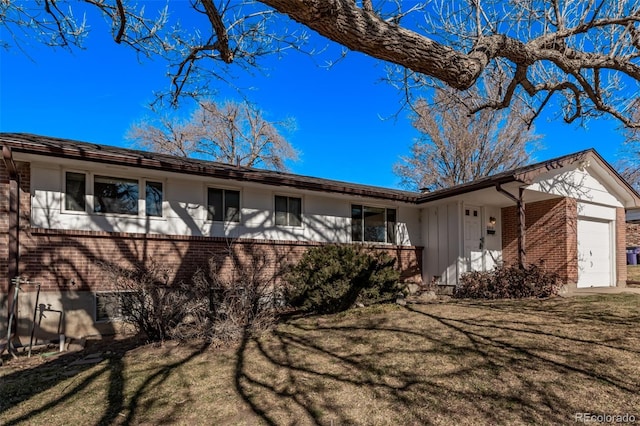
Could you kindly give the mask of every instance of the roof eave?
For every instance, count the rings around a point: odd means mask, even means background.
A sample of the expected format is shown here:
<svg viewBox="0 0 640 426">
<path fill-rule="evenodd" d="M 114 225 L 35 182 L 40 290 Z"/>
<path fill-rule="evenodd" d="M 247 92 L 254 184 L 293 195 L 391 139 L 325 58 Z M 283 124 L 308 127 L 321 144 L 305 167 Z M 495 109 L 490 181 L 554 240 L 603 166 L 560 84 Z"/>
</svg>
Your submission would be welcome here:
<svg viewBox="0 0 640 426">
<path fill-rule="evenodd" d="M 142 151 L 135 151 L 137 156 L 87 150 L 77 147 L 56 147 L 35 142 L 31 143 L 16 139 L 7 141 L 3 144 L 17 153 L 54 156 L 60 158 L 91 161 L 106 164 L 130 166 L 224 179 L 287 187 L 310 191 L 335 193 L 409 203 L 415 203 L 417 198 L 420 194 L 408 194 L 389 193 L 384 189 L 378 190 L 345 185 L 340 185 L 338 181 L 332 182 L 313 182 L 295 179 L 296 175 L 289 174 L 270 176 L 265 176 L 263 171 L 254 169 L 223 164 L 214 163 L 209 167 L 186 162 L 181 164 L 169 163 L 149 157 L 145 158 Z M 99 151 L 102 145 L 87 144 Z"/>
</svg>

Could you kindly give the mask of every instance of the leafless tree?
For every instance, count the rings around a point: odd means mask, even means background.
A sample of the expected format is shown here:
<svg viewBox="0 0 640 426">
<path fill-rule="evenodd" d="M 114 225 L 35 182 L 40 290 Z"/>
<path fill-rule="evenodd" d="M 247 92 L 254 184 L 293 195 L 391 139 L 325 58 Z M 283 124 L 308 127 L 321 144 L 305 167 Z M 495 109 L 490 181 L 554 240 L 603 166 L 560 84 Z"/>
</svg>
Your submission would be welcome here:
<svg viewBox="0 0 640 426">
<path fill-rule="evenodd" d="M 640 127 L 631 117 L 628 106 L 639 97 L 640 65 L 640 0 L 434 0 L 420 4 L 395 0 L 195 0 L 188 2 L 172 2 L 155 11 L 147 2 L 136 3 L 123 0 L 87 0 L 83 2 L 42 0 L 33 2 L 0 2 L 0 21 L 14 37 L 25 31 L 29 37 L 34 34 L 47 44 L 67 46 L 81 44 L 90 26 L 84 21 L 83 8 L 90 5 L 98 8 L 111 24 L 114 41 L 132 47 L 142 54 L 167 59 L 171 67 L 173 101 L 180 94 L 200 95 L 212 78 L 224 78 L 230 63 L 244 68 L 257 66 L 259 57 L 289 48 L 302 48 L 308 39 L 304 29 L 310 29 L 348 49 L 361 52 L 397 66 L 398 76 L 408 94 L 415 88 L 438 81 L 458 90 L 466 90 L 482 79 L 493 83 L 492 72 L 505 73 L 509 78 L 475 109 L 504 109 L 519 97 L 526 98 L 534 108 L 531 121 L 555 98 L 560 101 L 562 115 L 567 122 L 605 114 L 615 117 L 628 127 Z"/>
<path fill-rule="evenodd" d="M 640 152 L 636 151 L 634 158 L 622 161 L 619 166 L 619 170 L 621 170 L 621 174 L 636 190 L 636 191 L 640 192 Z"/>
<path fill-rule="evenodd" d="M 461 97 L 452 89 L 436 89 L 433 104 L 421 98 L 414 107 L 415 115 L 413 125 L 421 133 L 421 137 L 413 143 L 410 155 L 402 157 L 398 163 L 394 165 L 394 173 L 402 178 L 402 185 L 412 190 L 421 189 L 431 191 L 467 182 L 502 171 L 511 169 L 528 163 L 530 159 L 529 153 L 536 147 L 536 142 L 539 138 L 522 118 L 522 113 L 526 113 L 526 109 L 520 102 L 514 102 L 510 110 L 493 111 L 482 110 L 472 115 L 468 112 L 473 109 L 479 98 L 477 89 L 465 92 L 466 97 Z"/>
<path fill-rule="evenodd" d="M 208 101 L 201 103 L 188 120 L 164 116 L 154 121 L 146 121 L 133 125 L 128 134 L 128 138 L 144 149 L 178 156 L 203 158 L 235 165 L 264 168 L 282 171 L 287 170 L 286 160 L 297 160 L 297 152 L 282 135 L 280 129 L 285 130 L 291 129 L 293 125 L 292 120 L 273 122 L 265 120 L 261 111 L 249 102 L 227 102 L 221 105 Z"/>
<path fill-rule="evenodd" d="M 624 132 L 626 139 L 621 151 L 623 158 L 616 165 L 621 174 L 636 190 L 640 192 L 640 129 L 631 129 L 627 128 Z M 632 106 L 632 117 L 638 122 L 640 122 L 640 100 L 637 100 Z"/>
</svg>

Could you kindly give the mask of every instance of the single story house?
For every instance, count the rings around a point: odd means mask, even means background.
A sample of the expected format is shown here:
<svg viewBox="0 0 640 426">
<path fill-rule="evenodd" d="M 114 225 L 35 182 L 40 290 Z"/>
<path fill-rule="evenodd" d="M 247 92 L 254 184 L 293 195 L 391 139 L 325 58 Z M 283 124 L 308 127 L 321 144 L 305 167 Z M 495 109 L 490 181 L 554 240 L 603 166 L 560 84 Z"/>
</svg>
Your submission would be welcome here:
<svg viewBox="0 0 640 426">
<path fill-rule="evenodd" d="M 71 337 L 106 332 L 112 322 L 100 305 L 114 290 L 102 266 L 106 264 L 121 267 L 143 265 L 154 260 L 170 267 L 173 280 L 185 280 L 212 255 L 227 249 L 230 244 L 268 248 L 275 259 L 294 261 L 310 247 L 328 243 L 363 244 L 395 256 L 404 281 L 422 285 L 433 283 L 455 286 L 463 273 L 473 270 L 488 270 L 500 264 L 539 263 L 558 273 L 568 290 L 586 287 L 626 285 L 625 210 L 640 207 L 639 194 L 594 150 L 583 151 L 434 192 L 419 193 L 356 184 L 28 134 L 0 133 L 3 156 L 0 166 L 0 330 L 6 332 L 11 279 L 17 276 L 29 279 L 18 299 L 18 334 L 26 336 L 34 318 L 35 282 L 40 284 L 38 319 L 39 327 L 55 334 L 60 327 Z"/>
</svg>

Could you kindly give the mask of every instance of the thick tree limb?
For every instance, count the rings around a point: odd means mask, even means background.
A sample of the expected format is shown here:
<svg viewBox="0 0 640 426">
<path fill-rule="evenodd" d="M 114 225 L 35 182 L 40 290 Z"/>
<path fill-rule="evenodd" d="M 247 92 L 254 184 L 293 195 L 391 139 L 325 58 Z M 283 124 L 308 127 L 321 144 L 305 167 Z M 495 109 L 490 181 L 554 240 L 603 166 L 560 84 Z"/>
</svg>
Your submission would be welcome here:
<svg viewBox="0 0 640 426">
<path fill-rule="evenodd" d="M 215 49 L 219 51 L 221 59 L 226 63 L 231 63 L 233 60 L 233 53 L 229 47 L 229 39 L 226 27 L 223 22 L 222 17 L 212 0 L 201 0 L 211 24 L 217 36 L 217 40 L 214 45 Z"/>
<path fill-rule="evenodd" d="M 259 66 L 257 58 L 292 47 L 299 48 L 307 41 L 306 36 L 277 21 L 277 16 L 285 15 L 342 46 L 398 66 L 405 93 L 441 82 L 462 92 L 481 80 L 492 81 L 493 88 L 478 110 L 507 108 L 521 94 L 527 95 L 531 112 L 547 105 L 552 94 L 561 94 L 568 105 L 565 109 L 565 120 L 603 113 L 616 117 L 627 127 L 640 128 L 640 123 L 627 109 L 630 99 L 639 99 L 640 75 L 640 0 L 541 1 L 521 0 L 488 1 L 472 0 L 436 0 L 406 8 L 400 0 L 377 1 L 375 11 L 371 0 L 200 0 L 191 2 L 194 12 L 205 14 L 210 23 L 204 28 L 186 31 L 179 25 L 167 26 L 169 4 L 156 17 L 147 18 L 144 7 L 124 0 L 83 0 L 97 7 L 111 20 L 114 40 L 132 47 L 144 55 L 161 57 L 169 63 L 173 80 L 171 97 L 175 101 L 182 94 L 203 96 L 211 79 L 227 80 L 220 75 L 231 71 L 232 67 L 210 67 L 208 61 L 216 61 L 242 68 Z M 63 0 L 44 0 L 29 7 L 16 6 L 9 2 L 0 25 L 22 27 L 26 28 L 47 44 L 63 46 L 79 45 L 86 31 L 84 24 L 77 25 L 71 6 L 67 9 L 58 6 Z M 408 23 L 405 16 L 422 12 L 420 24 Z M 627 89 L 636 84 L 636 91 Z"/>
<path fill-rule="evenodd" d="M 432 76 L 457 89 L 466 89 L 473 85 L 488 62 L 488 56 L 481 50 L 468 55 L 407 29 L 386 21 L 374 14 L 358 7 L 353 0 L 260 0 L 268 5 L 326 37 L 345 46 L 351 50 L 358 51 L 379 59 L 407 67 L 417 72 Z"/>
</svg>

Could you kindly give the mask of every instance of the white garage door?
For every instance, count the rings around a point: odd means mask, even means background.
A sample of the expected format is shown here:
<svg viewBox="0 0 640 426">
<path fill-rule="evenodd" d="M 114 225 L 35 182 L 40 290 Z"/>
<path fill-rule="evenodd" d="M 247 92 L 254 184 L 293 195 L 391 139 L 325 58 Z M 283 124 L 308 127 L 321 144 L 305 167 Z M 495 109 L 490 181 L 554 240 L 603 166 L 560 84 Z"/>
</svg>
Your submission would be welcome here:
<svg viewBox="0 0 640 426">
<path fill-rule="evenodd" d="M 595 287 L 612 286 L 612 266 L 613 262 L 612 249 L 612 229 L 611 222 L 583 219 L 579 219 L 577 236 L 578 240 L 578 282 L 577 287 L 581 288 L 588 287 Z"/>
</svg>

